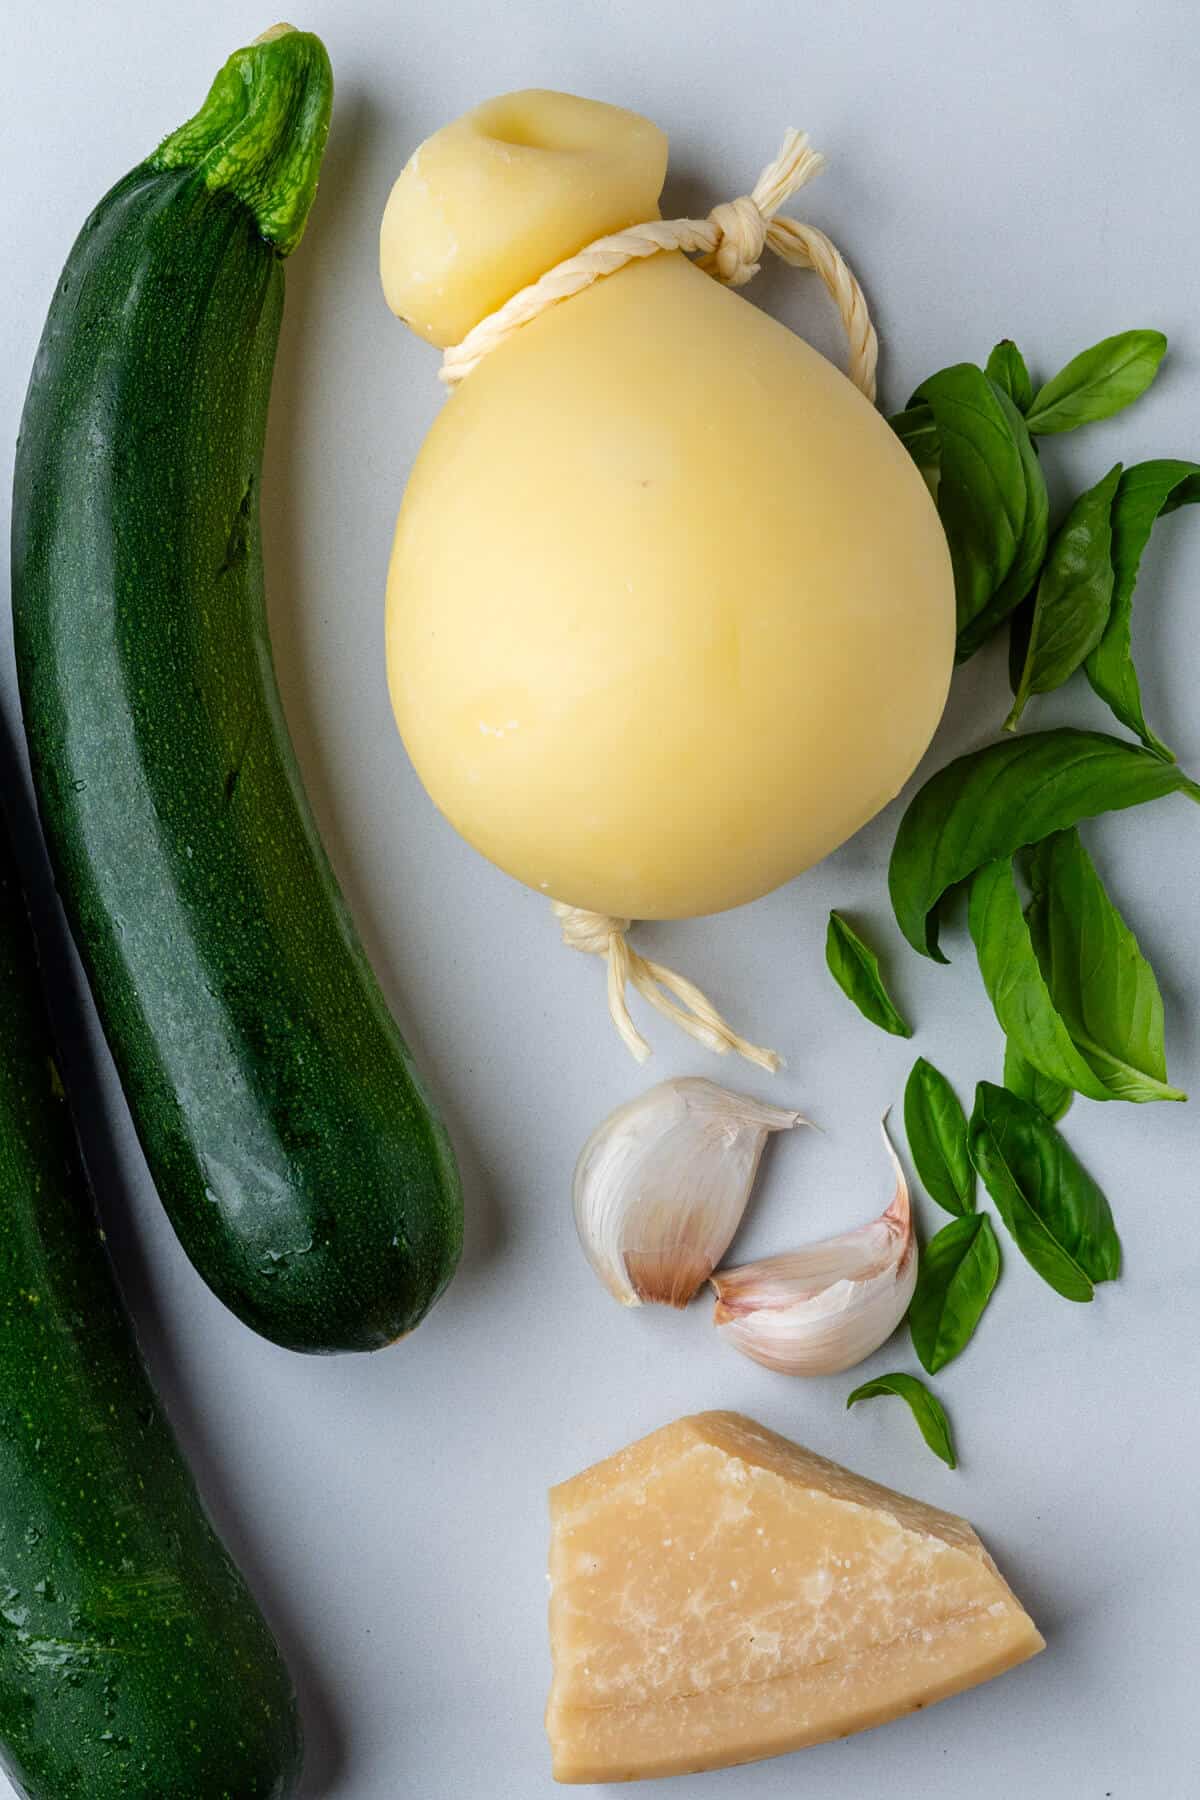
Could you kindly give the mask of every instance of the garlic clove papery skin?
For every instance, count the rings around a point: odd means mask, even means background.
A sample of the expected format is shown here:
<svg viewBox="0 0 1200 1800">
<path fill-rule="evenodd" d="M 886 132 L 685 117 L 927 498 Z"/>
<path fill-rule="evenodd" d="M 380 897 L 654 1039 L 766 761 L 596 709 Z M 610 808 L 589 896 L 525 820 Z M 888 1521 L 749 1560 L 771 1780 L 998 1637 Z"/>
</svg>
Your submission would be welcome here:
<svg viewBox="0 0 1200 1800">
<path fill-rule="evenodd" d="M 591 1136 L 578 1159 L 573 1184 L 574 1215 L 582 1246 L 595 1272 L 614 1297 L 630 1307 L 647 1301 L 685 1307 L 725 1255 L 746 1209 L 767 1136 L 805 1122 L 797 1112 L 761 1103 L 701 1078 L 681 1078 L 659 1084 L 612 1113 Z"/>
<path fill-rule="evenodd" d="M 734 1347 L 766 1368 L 790 1375 L 836 1374 L 859 1364 L 887 1340 L 906 1314 L 916 1284 L 918 1255 L 907 1182 L 885 1132 L 885 1143 L 898 1181 L 894 1198 L 882 1216 L 868 1224 L 794 1252 L 782 1254 L 712 1276 L 711 1284 L 718 1297 L 713 1322 Z"/>
</svg>

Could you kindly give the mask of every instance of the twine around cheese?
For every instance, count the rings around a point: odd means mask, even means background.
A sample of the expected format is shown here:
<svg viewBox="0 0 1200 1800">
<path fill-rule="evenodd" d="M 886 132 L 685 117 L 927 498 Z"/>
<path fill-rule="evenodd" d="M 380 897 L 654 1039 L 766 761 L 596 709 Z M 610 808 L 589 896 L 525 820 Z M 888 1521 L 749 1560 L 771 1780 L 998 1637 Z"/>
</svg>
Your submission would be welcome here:
<svg viewBox="0 0 1200 1800">
<path fill-rule="evenodd" d="M 838 309 L 847 341 L 849 377 L 869 401 L 875 403 L 878 341 L 860 285 L 839 250 L 822 231 L 793 219 L 777 216 L 780 206 L 824 169 L 826 159 L 810 148 L 807 135 L 789 128 L 777 157 L 763 169 L 751 193 L 716 206 L 706 219 L 653 220 L 598 239 L 513 295 L 502 307 L 476 324 L 460 343 L 445 350 L 439 379 L 452 390 L 488 355 L 542 313 L 630 263 L 669 250 L 697 256 L 697 266 L 728 287 L 741 287 L 754 278 L 767 248 L 790 266 L 816 272 Z M 627 1000 L 628 986 L 702 1045 L 719 1055 L 731 1051 L 773 1073 L 783 1065 L 777 1052 L 754 1044 L 735 1032 L 697 986 L 668 967 L 642 957 L 627 941 L 631 921 L 554 902 L 564 941 L 571 948 L 607 959 L 609 1012 L 622 1039 L 638 1062 L 650 1056 L 650 1046 L 633 1023 Z"/>
<path fill-rule="evenodd" d="M 502 307 L 476 324 L 460 343 L 445 350 L 439 379 L 451 389 L 468 376 L 484 357 L 545 311 L 630 263 L 669 250 L 699 255 L 697 266 L 728 287 L 743 287 L 759 270 L 764 249 L 769 249 L 789 266 L 816 271 L 837 306 L 848 343 L 850 379 L 874 404 L 878 342 L 862 289 L 842 255 L 824 233 L 797 220 L 777 217 L 779 207 L 825 168 L 825 158 L 810 148 L 807 134 L 789 128 L 777 157 L 764 168 L 750 194 L 716 206 L 706 219 L 653 220 L 600 238 L 513 295 Z"/>
</svg>

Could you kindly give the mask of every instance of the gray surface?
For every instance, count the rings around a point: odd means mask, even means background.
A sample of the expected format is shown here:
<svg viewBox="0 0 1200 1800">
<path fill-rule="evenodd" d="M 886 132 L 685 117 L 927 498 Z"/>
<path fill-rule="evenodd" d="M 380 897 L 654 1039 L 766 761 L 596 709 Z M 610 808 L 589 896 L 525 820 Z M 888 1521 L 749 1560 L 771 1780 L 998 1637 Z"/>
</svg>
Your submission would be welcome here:
<svg viewBox="0 0 1200 1800">
<path fill-rule="evenodd" d="M 733 916 L 641 933 L 790 1059 L 779 1082 L 693 1054 L 663 1028 L 645 1076 L 606 1029 L 598 968 L 558 948 L 546 907 L 480 862 L 431 811 L 394 736 L 384 687 L 380 607 L 391 527 L 406 470 L 439 403 L 434 356 L 393 322 L 378 293 L 373 240 L 389 183 L 418 139 L 487 93 L 539 83 L 638 106 L 673 135 L 671 204 L 689 210 L 742 190 L 794 120 L 835 160 L 806 203 L 862 270 L 885 341 L 885 399 L 895 406 L 927 371 L 1014 334 L 1046 373 L 1084 344 L 1129 324 L 1161 325 L 1175 344 L 1167 372 L 1137 412 L 1046 451 L 1057 484 L 1094 480 L 1115 458 L 1200 454 L 1200 334 L 1195 190 L 1197 54 L 1190 6 L 1117 0 L 828 6 L 700 0 L 399 7 L 376 0 L 312 0 L 299 20 L 327 37 L 340 87 L 325 179 L 308 238 L 293 264 L 272 419 L 266 506 L 273 623 L 285 700 L 317 811 L 378 968 L 448 1106 L 469 1181 L 469 1249 L 451 1293 L 412 1341 L 373 1359 L 303 1360 L 254 1339 L 200 1286 L 162 1219 L 75 977 L 29 829 L 24 843 L 55 951 L 59 1011 L 106 1218 L 150 1360 L 213 1511 L 287 1646 L 303 1693 L 311 1743 L 309 1795 L 338 1800 L 530 1800 L 553 1793 L 544 1739 L 546 1485 L 685 1410 L 736 1406 L 873 1476 L 971 1516 L 1044 1629 L 1050 1650 L 1031 1666 L 919 1718 L 793 1759 L 644 1790 L 745 1800 L 812 1794 L 1084 1800 L 1186 1800 L 1200 1792 L 1194 1680 L 1198 1584 L 1196 1124 L 1192 1108 L 1077 1105 L 1067 1129 L 1112 1196 L 1126 1246 L 1126 1277 L 1085 1309 L 1057 1300 L 1012 1253 L 979 1341 L 941 1380 L 963 1451 L 957 1476 L 930 1458 L 899 1402 L 843 1412 L 849 1377 L 803 1385 L 765 1374 L 717 1344 L 702 1305 L 687 1316 L 621 1313 L 596 1285 L 575 1245 L 566 1194 L 575 1152 L 598 1118 L 649 1080 L 697 1070 L 800 1103 L 824 1126 L 773 1156 L 740 1248 L 758 1254 L 867 1217 L 887 1194 L 874 1121 L 899 1095 L 913 1049 L 860 1023 L 822 969 L 824 917 L 834 903 L 889 937 L 882 878 L 896 809 L 797 885 Z M 3 503 L 23 386 L 53 283 L 77 227 L 102 190 L 195 106 L 216 63 L 269 20 L 228 1 L 7 4 L 0 207 L 6 278 L 0 397 Z M 1162 975 L 1175 1077 L 1200 1091 L 1200 944 L 1194 926 L 1200 818 L 1178 799 L 1100 825 L 1088 837 Z M 1184 515 L 1160 532 L 1145 565 L 1139 644 L 1150 715 L 1192 768 L 1200 767 L 1199 522 Z M 890 948 L 897 993 L 921 1024 L 917 1044 L 966 1090 L 999 1067 L 999 1039 L 958 929 L 947 971 Z M 960 675 L 930 766 L 991 734 L 1005 703 L 1000 657 L 990 655 Z M 833 353 L 837 340 L 815 281 L 771 273 L 754 294 Z M 1035 716 L 1103 722 L 1085 691 Z M 863 1372 L 916 1365 L 900 1340 Z M 16 721 L 4 607 L 5 717 Z"/>
</svg>

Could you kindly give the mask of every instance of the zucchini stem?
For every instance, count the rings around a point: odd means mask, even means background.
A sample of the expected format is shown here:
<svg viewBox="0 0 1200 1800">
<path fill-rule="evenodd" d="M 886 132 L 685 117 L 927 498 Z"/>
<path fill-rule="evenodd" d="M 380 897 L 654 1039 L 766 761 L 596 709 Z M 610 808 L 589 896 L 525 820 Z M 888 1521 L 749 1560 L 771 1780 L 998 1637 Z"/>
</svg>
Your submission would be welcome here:
<svg viewBox="0 0 1200 1800">
<path fill-rule="evenodd" d="M 319 168 L 329 130 L 333 83 L 328 55 L 319 37 L 281 24 L 230 57 L 216 77 L 205 101 L 195 116 L 166 138 L 149 160 L 156 169 L 195 167 L 210 190 L 228 190 L 249 208 L 263 237 L 284 257 L 292 253 L 301 238 L 316 189 Z"/>
</svg>

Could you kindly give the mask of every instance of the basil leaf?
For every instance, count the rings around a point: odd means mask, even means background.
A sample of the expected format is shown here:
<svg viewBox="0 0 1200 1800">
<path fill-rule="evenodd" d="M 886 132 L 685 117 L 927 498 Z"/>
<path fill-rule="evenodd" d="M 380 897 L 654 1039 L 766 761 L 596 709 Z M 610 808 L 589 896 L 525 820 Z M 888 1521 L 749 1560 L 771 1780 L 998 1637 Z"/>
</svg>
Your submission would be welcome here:
<svg viewBox="0 0 1200 1800">
<path fill-rule="evenodd" d="M 1029 869 L 1033 898 L 1029 911 L 1030 936 L 1055 1007 L 1083 1056 L 1114 1098 L 1135 1102 L 1182 1101 L 1187 1095 L 1168 1084 L 1164 1044 L 1163 1002 L 1153 969 L 1141 952 L 1136 939 L 1109 898 L 1075 829 L 1053 834 L 1032 852 Z"/>
<path fill-rule="evenodd" d="M 889 869 L 889 889 L 896 918 L 906 939 L 922 954 L 945 963 L 938 946 L 937 908 L 946 891 L 985 864 L 1085 819 L 1181 791 L 1200 802 L 1200 787 L 1180 771 L 1141 748 L 1100 733 L 1065 728 L 1006 739 L 954 760 L 929 779 L 910 803 L 899 825 Z"/>
<path fill-rule="evenodd" d="M 1027 416 L 1030 431 L 1039 435 L 1062 433 L 1111 416 L 1140 396 L 1153 381 L 1168 344 L 1162 332 L 1134 329 L 1106 339 L 1077 355 L 1035 395 Z"/>
<path fill-rule="evenodd" d="M 889 423 L 915 462 L 936 503 L 941 473 L 941 450 L 939 434 L 930 407 L 922 402 L 890 418 Z"/>
<path fill-rule="evenodd" d="M 970 930 L 977 952 L 980 970 L 999 1023 L 1022 1057 L 1052 1080 L 1102 1102 L 1110 1097 L 1107 1086 L 1078 1048 L 1057 1009 L 1040 966 L 1014 881 L 1011 862 L 1000 858 L 979 870 L 972 879 L 968 910 Z"/>
<path fill-rule="evenodd" d="M 1064 1084 L 1054 1081 L 1026 1061 L 1009 1039 L 1006 1043 L 1004 1065 L 1004 1086 L 1011 1092 L 1035 1105 L 1050 1122 L 1057 1122 L 1069 1110 L 1074 1097 L 1073 1090 Z"/>
<path fill-rule="evenodd" d="M 892 1373 L 861 1384 L 847 1398 L 848 1409 L 861 1399 L 886 1395 L 893 1395 L 903 1398 L 910 1408 L 926 1443 L 949 1468 L 956 1469 L 957 1463 L 949 1423 L 943 1407 L 918 1378 L 902 1373 Z"/>
<path fill-rule="evenodd" d="M 1023 534 L 1028 501 L 1020 450 L 1000 395 L 980 369 L 965 362 L 936 373 L 917 390 L 909 410 L 924 401 L 936 426 L 940 447 L 940 474 L 937 503 L 952 558 L 960 632 L 981 613 L 1013 566 Z"/>
<path fill-rule="evenodd" d="M 1114 502 L 1112 524 L 1113 596 L 1106 630 L 1086 661 L 1086 672 L 1093 689 L 1109 705 L 1118 720 L 1139 736 L 1148 748 L 1171 762 L 1174 754 L 1151 730 L 1144 719 L 1137 673 L 1132 660 L 1131 637 L 1132 604 L 1140 561 L 1157 518 L 1182 506 L 1200 500 L 1200 464 L 1166 459 L 1144 462 L 1125 471 Z"/>
<path fill-rule="evenodd" d="M 1013 1239 L 1035 1270 L 1065 1298 L 1082 1302 L 1092 1300 L 1093 1284 L 1116 1277 L 1120 1271 L 1120 1246 L 1106 1198 L 1053 1125 L 1030 1103 L 988 1082 L 979 1085 L 970 1130 L 971 1156 Z"/>
<path fill-rule="evenodd" d="M 935 1374 L 962 1352 L 972 1336 L 988 1302 L 1000 1272 L 1000 1250 L 989 1215 L 974 1212 L 943 1227 L 921 1253 L 917 1282 L 908 1316 L 911 1338 L 919 1359 L 928 1373 Z"/>
<path fill-rule="evenodd" d="M 955 656 L 959 664 L 969 659 L 1026 597 L 1034 583 L 1046 554 L 1049 528 L 1049 500 L 1045 480 L 1030 434 L 1018 409 L 1002 390 L 994 390 L 1017 447 L 1026 499 L 1024 523 L 1012 565 L 981 611 L 958 631 Z"/>
<path fill-rule="evenodd" d="M 1111 553 L 1113 504 L 1123 466 L 1118 463 L 1103 479 L 1076 500 L 1055 537 L 1038 584 L 1024 664 L 1005 729 L 1014 729 L 1031 695 L 1049 692 L 1062 685 L 1097 647 L 1108 623 L 1114 585 L 1114 571 Z"/>
<path fill-rule="evenodd" d="M 945 1076 L 924 1058 L 917 1058 L 908 1078 L 904 1098 L 904 1123 L 910 1151 L 919 1178 L 930 1196 L 947 1211 L 957 1215 L 972 1214 L 975 1202 L 975 1176 L 968 1152 L 966 1115 L 959 1100 Z"/>
<path fill-rule="evenodd" d="M 1006 338 L 995 345 L 987 361 L 985 372 L 991 381 L 1007 394 L 1019 411 L 1025 414 L 1032 403 L 1034 390 L 1029 372 L 1021 352 L 1013 341 Z"/>
<path fill-rule="evenodd" d="M 827 965 L 836 982 L 869 1021 L 892 1035 L 911 1037 L 912 1028 L 898 1011 L 887 992 L 881 976 L 877 957 L 837 911 L 831 911 L 827 930 L 826 949 Z"/>
</svg>

